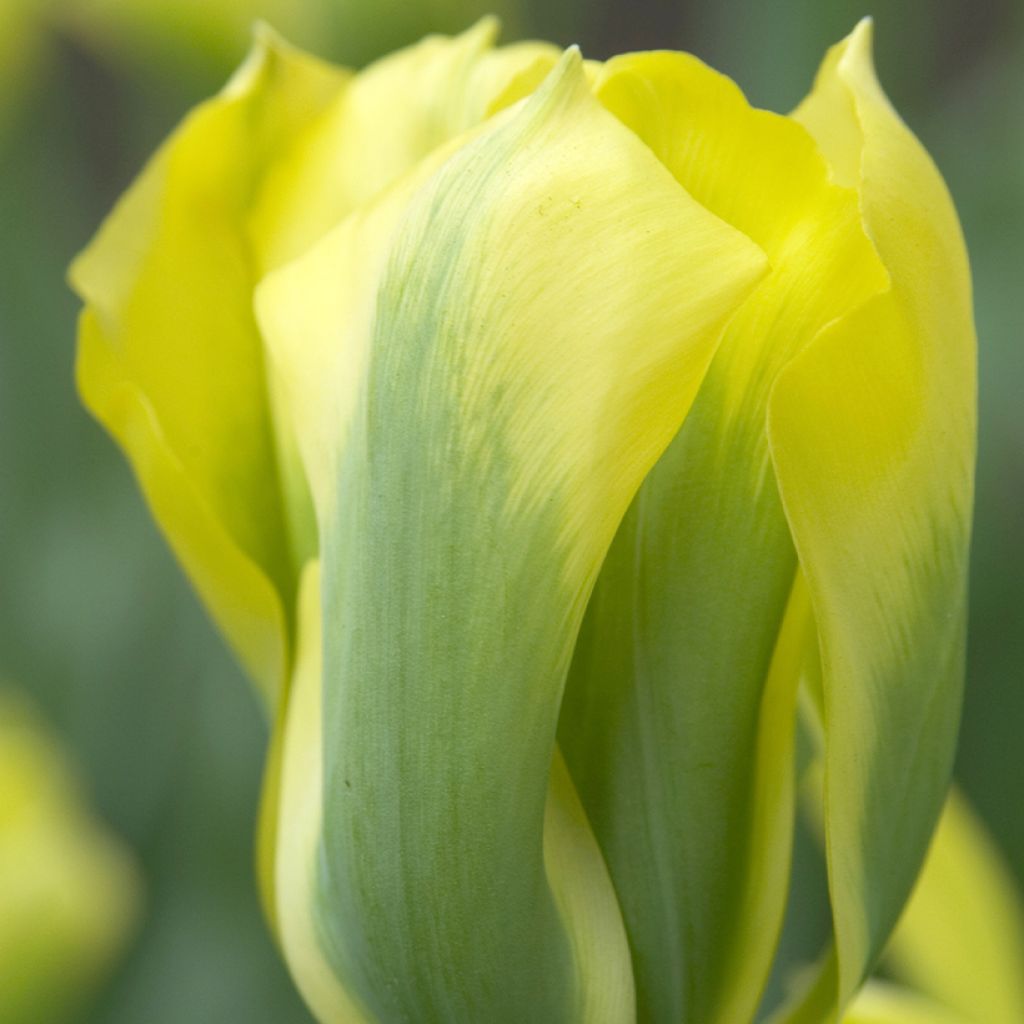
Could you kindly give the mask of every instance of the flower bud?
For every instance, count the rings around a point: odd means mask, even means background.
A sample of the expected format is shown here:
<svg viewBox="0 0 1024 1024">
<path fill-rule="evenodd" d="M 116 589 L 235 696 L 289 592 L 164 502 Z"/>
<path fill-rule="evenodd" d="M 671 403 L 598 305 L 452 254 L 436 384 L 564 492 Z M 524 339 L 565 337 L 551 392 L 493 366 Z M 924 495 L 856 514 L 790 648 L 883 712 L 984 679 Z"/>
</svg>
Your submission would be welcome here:
<svg viewBox="0 0 1024 1024">
<path fill-rule="evenodd" d="M 753 109 L 730 81 L 684 53 L 632 53 L 598 65 L 532 42 L 497 50 L 489 21 L 454 39 L 432 37 L 355 75 L 296 52 L 263 30 L 251 57 L 220 95 L 194 111 L 154 158 L 71 272 L 84 299 L 77 375 L 84 400 L 127 451 L 152 509 L 205 602 L 255 680 L 274 722 L 260 835 L 263 898 L 286 959 L 309 1005 L 322 1021 L 749 1021 L 755 1014 L 783 916 L 793 823 L 794 725 L 798 688 L 819 695 L 824 743 L 824 805 L 835 941 L 814 991 L 837 1014 L 867 977 L 913 884 L 946 792 L 960 706 L 966 566 L 974 453 L 974 344 L 968 270 L 955 214 L 936 169 L 889 106 L 873 75 L 867 22 L 829 53 L 810 97 L 789 118 Z"/>
</svg>

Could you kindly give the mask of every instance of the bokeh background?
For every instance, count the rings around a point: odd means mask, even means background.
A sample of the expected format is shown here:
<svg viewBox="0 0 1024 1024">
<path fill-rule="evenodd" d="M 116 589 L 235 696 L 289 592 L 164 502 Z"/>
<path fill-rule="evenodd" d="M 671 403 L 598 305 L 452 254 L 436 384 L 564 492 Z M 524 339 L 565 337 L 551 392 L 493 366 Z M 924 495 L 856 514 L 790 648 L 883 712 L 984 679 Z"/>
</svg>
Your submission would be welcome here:
<svg viewBox="0 0 1024 1024">
<path fill-rule="evenodd" d="M 496 6 L 511 39 L 533 36 L 580 43 L 588 57 L 657 46 L 689 49 L 736 79 L 757 106 L 789 110 L 808 88 L 820 56 L 866 12 L 875 15 L 879 73 L 893 101 L 938 161 L 958 204 L 973 261 L 980 343 L 981 421 L 967 698 L 957 775 L 1024 884 L 1024 4 L 1019 0 L 916 0 L 867 6 L 867 0 L 803 0 L 783 6 L 751 0 L 504 0 L 0 0 L 0 677 L 19 682 L 68 751 L 90 803 L 138 860 L 145 893 L 139 923 L 123 956 L 72 1019 L 105 1024 L 309 1021 L 272 947 L 255 900 L 252 839 L 266 730 L 256 702 L 157 534 L 122 457 L 77 404 L 72 375 L 76 303 L 64 284 L 65 267 L 156 145 L 190 106 L 219 87 L 245 53 L 251 19 L 263 16 L 294 41 L 340 62 L 359 65 L 430 30 L 457 31 Z"/>
</svg>

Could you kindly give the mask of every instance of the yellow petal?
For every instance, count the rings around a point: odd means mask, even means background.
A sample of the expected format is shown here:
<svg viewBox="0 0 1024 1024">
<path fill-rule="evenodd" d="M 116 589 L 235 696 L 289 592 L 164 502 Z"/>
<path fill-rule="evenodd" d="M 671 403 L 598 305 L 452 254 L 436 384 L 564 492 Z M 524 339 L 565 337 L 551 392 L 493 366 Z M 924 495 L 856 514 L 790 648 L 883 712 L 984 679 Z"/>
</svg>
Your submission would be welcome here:
<svg viewBox="0 0 1024 1024">
<path fill-rule="evenodd" d="M 248 208 L 267 161 L 338 89 L 344 75 L 296 53 L 263 32 L 248 61 L 220 95 L 196 109 L 160 151 L 71 268 L 71 281 L 87 303 L 80 327 L 78 382 L 84 402 L 126 450 L 155 516 L 227 638 L 270 702 L 287 667 L 287 621 L 291 613 L 297 571 L 286 525 L 291 513 L 279 482 L 278 451 L 268 406 L 261 342 L 252 316 L 253 260 L 245 229 Z"/>
<path fill-rule="evenodd" d="M 288 631 L 299 568 L 317 549 L 308 491 L 276 376 L 264 372 L 262 344 L 251 314 L 252 290 L 262 273 L 307 248 L 355 206 L 414 166 L 430 150 L 531 90 L 553 61 L 552 47 L 532 43 L 492 51 L 496 24 L 487 19 L 457 39 L 433 37 L 380 63 L 355 78 L 292 49 L 263 27 L 251 57 L 220 95 L 197 109 L 162 149 L 72 268 L 72 281 L 87 302 L 80 333 L 79 384 L 85 401 L 127 451 L 154 512 L 210 610 L 271 704 L 287 667 Z"/>
<path fill-rule="evenodd" d="M 430 152 L 531 91 L 554 63 L 558 51 L 543 43 L 492 49 L 499 28 L 494 18 L 487 18 L 457 37 L 432 36 L 380 60 L 356 76 L 320 116 L 310 124 L 285 157 L 279 159 L 269 173 L 251 217 L 251 229 L 259 244 L 262 269 L 272 269 L 300 255 L 329 228 L 407 173 Z"/>
<path fill-rule="evenodd" d="M 319 562 L 308 562 L 301 579 L 298 608 L 296 658 L 287 707 L 282 723 L 279 775 L 275 775 L 279 810 L 275 820 L 273 871 L 273 916 L 277 937 L 302 996 L 320 1024 L 363 1024 L 372 1020 L 358 1004 L 326 960 L 317 935 L 316 864 L 322 821 L 323 792 L 322 671 L 322 625 Z"/>
<path fill-rule="evenodd" d="M 795 115 L 819 135 L 838 181 L 856 180 L 864 223 L 892 280 L 888 290 L 830 327 L 789 364 L 774 386 L 768 427 L 777 479 L 818 622 L 822 662 L 826 736 L 825 823 L 842 1004 L 856 990 L 879 953 L 914 882 L 946 792 L 956 736 L 962 688 L 966 574 L 975 442 L 975 347 L 968 268 L 956 216 L 941 178 L 924 151 L 889 106 L 873 74 L 866 21 L 827 57 L 814 92 Z"/>
</svg>

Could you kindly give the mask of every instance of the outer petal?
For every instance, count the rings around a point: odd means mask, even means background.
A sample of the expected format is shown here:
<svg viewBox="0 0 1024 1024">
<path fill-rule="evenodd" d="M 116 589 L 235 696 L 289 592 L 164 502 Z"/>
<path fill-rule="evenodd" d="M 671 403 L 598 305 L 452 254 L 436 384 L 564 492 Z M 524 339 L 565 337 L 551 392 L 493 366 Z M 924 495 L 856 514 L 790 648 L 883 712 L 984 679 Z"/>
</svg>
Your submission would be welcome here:
<svg viewBox="0 0 1024 1024">
<path fill-rule="evenodd" d="M 888 947 L 885 960 L 895 976 L 971 1020 L 988 1024 L 1016 1024 L 1024 1019 L 1024 903 L 1009 870 L 994 843 L 961 794 L 954 789 L 947 802 L 920 877 Z"/>
<path fill-rule="evenodd" d="M 318 865 L 317 919 L 328 961 L 363 1005 L 379 1018 L 488 1021 L 629 1019 L 629 968 L 610 886 L 583 817 L 558 782 L 549 784 L 561 690 L 586 598 L 619 520 L 641 479 L 676 430 L 704 371 L 722 323 L 764 268 L 757 248 L 694 203 L 645 149 L 594 102 L 572 53 L 536 95 L 463 146 L 393 214 L 388 196 L 376 213 L 355 216 L 308 256 L 267 279 L 257 303 L 277 363 L 322 392 L 320 400 L 303 389 L 308 409 L 298 433 L 310 467 L 323 541 L 324 661 L 324 806 Z M 365 290 L 336 291 L 357 251 L 362 253 Z"/>
<path fill-rule="evenodd" d="M 678 435 L 642 487 L 602 569 L 577 645 L 558 735 L 610 868 L 631 936 L 641 1017 L 658 1021 L 733 1022 L 752 1017 L 771 962 L 785 902 L 791 828 L 794 691 L 813 626 L 806 600 L 796 592 L 783 628 L 798 566 L 771 471 L 765 425 L 769 390 L 780 369 L 826 325 L 886 285 L 886 276 L 861 225 L 855 193 L 829 183 L 826 166 L 807 132 L 783 117 L 751 109 L 735 85 L 686 54 L 654 53 L 616 58 L 596 75 L 597 97 L 644 140 L 695 198 L 763 246 L 773 269 L 732 319 L 692 410 Z"/>
<path fill-rule="evenodd" d="M 291 612 L 296 574 L 291 555 L 260 341 L 251 310 L 254 275 L 245 226 L 248 209 L 266 163 L 337 90 L 344 76 L 263 36 L 245 65 L 219 96 L 198 108 L 164 146 L 71 269 L 71 280 L 88 304 L 81 318 L 78 381 L 83 400 L 127 451 L 154 514 L 217 621 L 270 700 L 287 665 L 287 619 Z"/>
<path fill-rule="evenodd" d="M 823 672 L 826 739 L 825 822 L 838 960 L 839 999 L 844 1003 L 860 984 L 889 934 L 917 874 L 946 792 L 961 702 L 966 575 L 975 441 L 975 348 L 968 269 L 956 216 L 937 170 L 885 100 L 872 71 L 867 21 L 828 55 L 813 94 L 795 115 L 817 132 L 839 179 L 857 181 L 865 224 L 891 276 L 892 288 L 828 330 L 786 368 L 772 392 L 769 429 L 776 475 L 818 622 Z"/>
<path fill-rule="evenodd" d="M 981 1024 L 971 1018 L 965 1018 L 941 1005 L 926 998 L 891 985 L 871 982 L 857 997 L 842 1019 L 843 1024 Z"/>
</svg>

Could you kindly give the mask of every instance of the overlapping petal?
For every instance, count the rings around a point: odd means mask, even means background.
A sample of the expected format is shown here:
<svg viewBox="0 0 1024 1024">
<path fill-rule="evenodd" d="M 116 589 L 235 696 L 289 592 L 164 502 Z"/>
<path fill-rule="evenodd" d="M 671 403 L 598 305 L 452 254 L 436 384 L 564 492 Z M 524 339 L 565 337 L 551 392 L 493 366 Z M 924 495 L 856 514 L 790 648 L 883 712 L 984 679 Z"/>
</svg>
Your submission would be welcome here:
<svg viewBox="0 0 1024 1024">
<path fill-rule="evenodd" d="M 794 595 L 786 628 L 780 633 L 797 572 L 797 560 L 771 468 L 766 422 L 771 389 L 781 369 L 830 322 L 845 315 L 888 284 L 886 273 L 863 230 L 856 193 L 834 183 L 809 133 L 786 118 L 751 108 L 733 83 L 686 54 L 652 53 L 615 58 L 596 78 L 599 99 L 642 138 L 697 200 L 765 248 L 772 270 L 731 320 L 694 406 L 677 437 L 644 483 L 602 569 L 575 654 L 558 736 L 610 867 L 631 935 L 641 1016 L 653 1020 L 735 1021 L 752 1016 L 771 962 L 784 906 L 791 831 L 792 719 L 805 639 L 815 628 L 805 599 Z"/>
<path fill-rule="evenodd" d="M 967 260 L 954 210 L 936 168 L 885 99 L 871 69 L 870 24 L 865 22 L 826 58 L 814 91 L 795 115 L 817 135 L 838 179 L 856 184 L 864 222 L 891 278 L 890 287 L 849 317 L 834 323 L 786 368 L 772 391 L 769 420 L 772 460 L 817 621 L 822 661 L 825 729 L 825 827 L 837 954 L 837 998 L 842 1004 L 853 994 L 881 951 L 917 875 L 946 794 L 961 704 L 967 565 L 975 442 L 975 347 Z"/>
<path fill-rule="evenodd" d="M 487 19 L 458 38 L 428 38 L 355 76 L 294 50 L 266 29 L 260 29 L 252 55 L 222 93 L 193 112 L 152 161 L 72 268 L 71 280 L 87 303 L 81 322 L 78 376 L 83 399 L 127 451 L 156 517 L 210 610 L 272 707 L 289 669 L 289 634 L 299 570 L 318 548 L 308 491 L 275 376 L 266 372 L 262 343 L 252 315 L 252 291 L 263 273 L 302 252 L 353 209 L 414 166 L 435 147 L 531 90 L 553 62 L 553 47 L 527 43 L 494 51 L 495 22 Z"/>
</svg>

